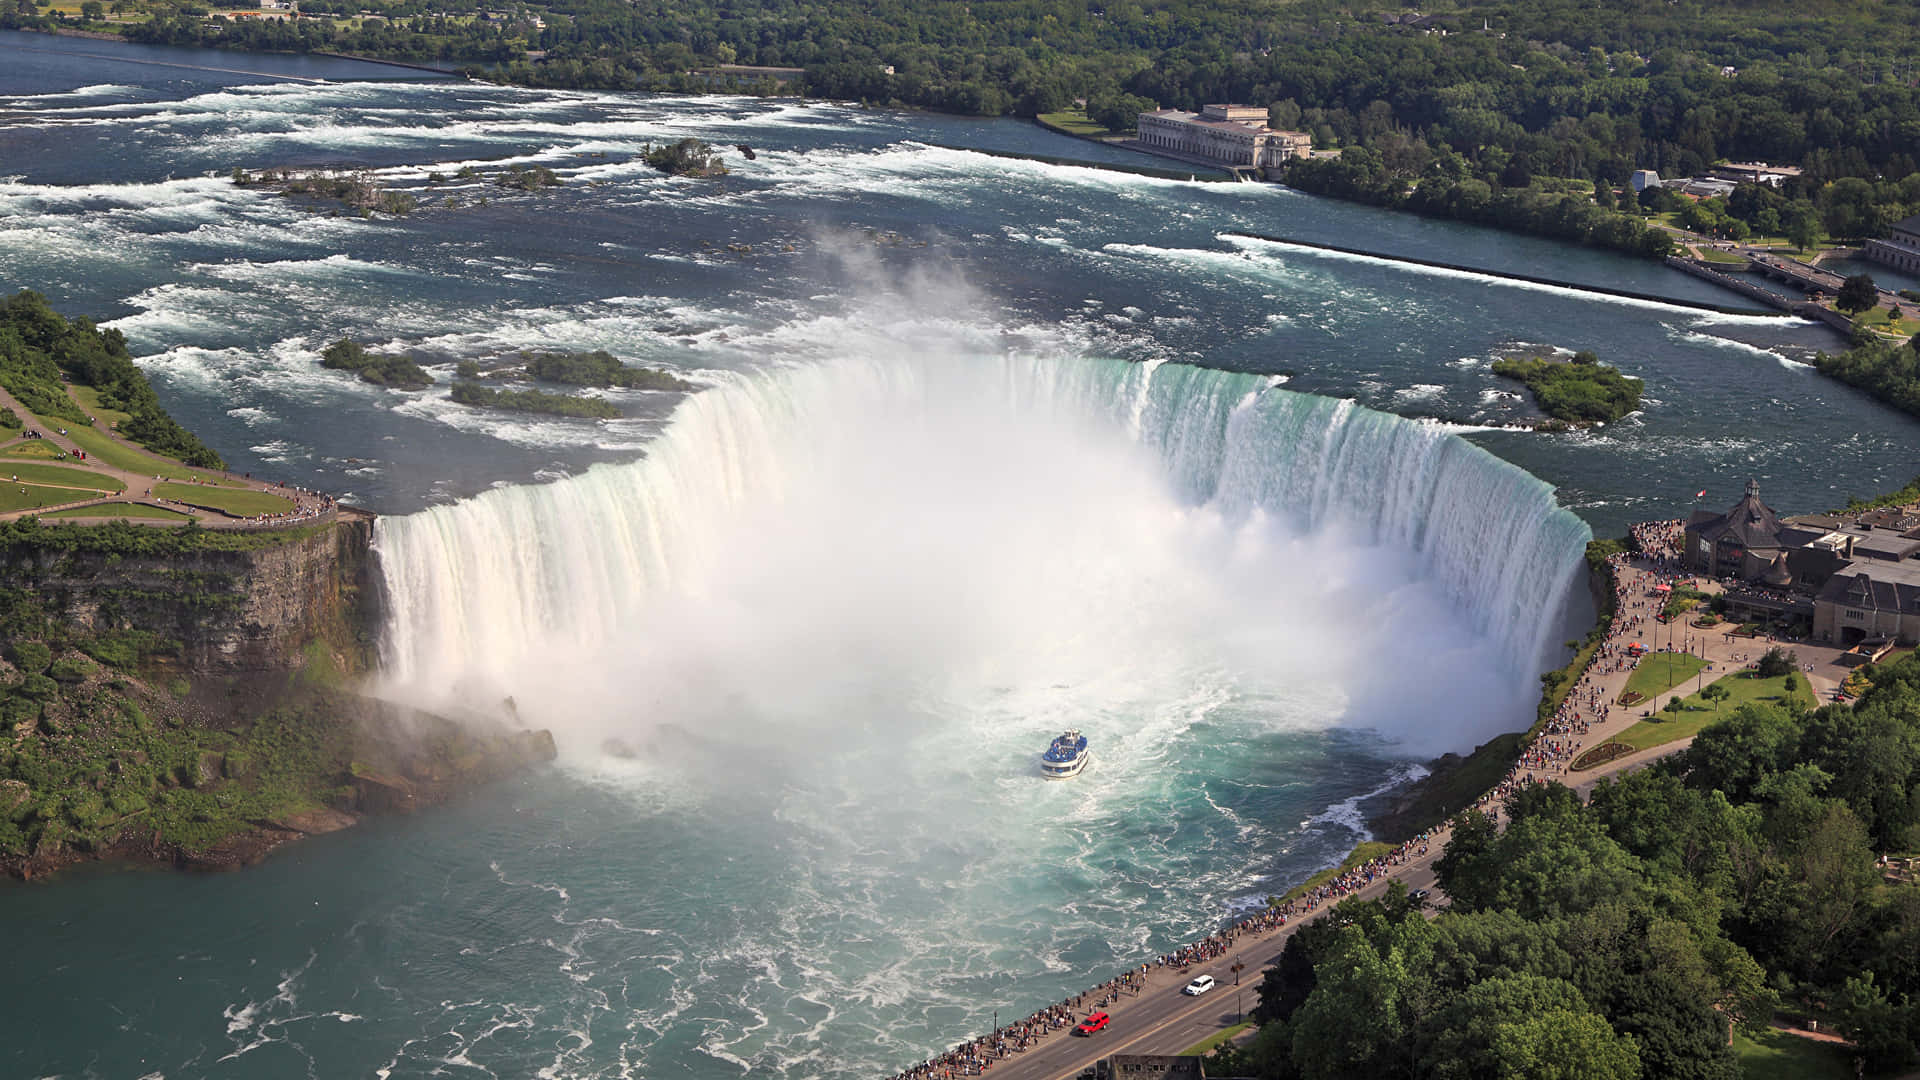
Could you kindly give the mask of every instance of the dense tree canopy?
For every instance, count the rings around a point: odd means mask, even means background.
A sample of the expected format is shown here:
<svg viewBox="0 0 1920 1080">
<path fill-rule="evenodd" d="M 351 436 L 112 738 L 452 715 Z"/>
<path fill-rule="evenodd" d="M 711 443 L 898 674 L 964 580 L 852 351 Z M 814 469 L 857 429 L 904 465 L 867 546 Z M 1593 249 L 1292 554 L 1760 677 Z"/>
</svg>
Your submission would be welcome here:
<svg viewBox="0 0 1920 1080">
<path fill-rule="evenodd" d="M 1903 1068 L 1920 1055 L 1920 885 L 1884 880 L 1876 856 L 1920 849 L 1920 655 L 1864 669 L 1873 686 L 1855 705 L 1796 712 L 1762 704 L 1744 706 L 1701 732 L 1689 749 L 1653 767 L 1598 786 L 1588 806 L 1558 784 L 1525 789 L 1510 801 L 1507 828 L 1478 813 L 1464 816 L 1436 870 L 1452 906 L 1429 921 L 1396 884 L 1383 901 L 1349 901 L 1297 931 L 1260 985 L 1259 1034 L 1245 1049 L 1223 1051 L 1222 1069 L 1275 1078 L 1321 1078 L 1646 1077 L 1730 1080 L 1736 1073 L 1727 1027 L 1764 1028 L 1779 1005 L 1826 1008 L 1876 1071 Z"/>
</svg>

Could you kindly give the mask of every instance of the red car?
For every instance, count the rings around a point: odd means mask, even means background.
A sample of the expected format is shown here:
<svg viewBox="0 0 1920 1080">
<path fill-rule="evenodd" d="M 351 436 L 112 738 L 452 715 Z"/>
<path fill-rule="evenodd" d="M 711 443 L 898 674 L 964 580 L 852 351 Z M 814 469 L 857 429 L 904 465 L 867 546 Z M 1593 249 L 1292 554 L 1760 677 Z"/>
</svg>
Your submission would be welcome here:
<svg viewBox="0 0 1920 1080">
<path fill-rule="evenodd" d="M 1074 1029 L 1077 1035 L 1087 1036 L 1105 1029 L 1110 1023 L 1110 1015 L 1104 1012 L 1093 1012 Z"/>
</svg>

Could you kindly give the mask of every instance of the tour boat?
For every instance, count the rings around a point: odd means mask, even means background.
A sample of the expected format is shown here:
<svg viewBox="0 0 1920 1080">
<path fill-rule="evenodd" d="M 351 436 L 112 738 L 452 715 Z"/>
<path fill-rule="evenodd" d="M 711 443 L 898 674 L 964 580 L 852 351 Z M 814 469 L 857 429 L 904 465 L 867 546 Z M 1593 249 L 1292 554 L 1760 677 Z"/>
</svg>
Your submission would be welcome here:
<svg viewBox="0 0 1920 1080">
<path fill-rule="evenodd" d="M 1087 737 L 1076 731 L 1069 730 L 1053 740 L 1048 750 L 1043 754 L 1041 764 L 1043 775 L 1049 779 L 1065 779 L 1078 775 L 1091 760 Z"/>
</svg>

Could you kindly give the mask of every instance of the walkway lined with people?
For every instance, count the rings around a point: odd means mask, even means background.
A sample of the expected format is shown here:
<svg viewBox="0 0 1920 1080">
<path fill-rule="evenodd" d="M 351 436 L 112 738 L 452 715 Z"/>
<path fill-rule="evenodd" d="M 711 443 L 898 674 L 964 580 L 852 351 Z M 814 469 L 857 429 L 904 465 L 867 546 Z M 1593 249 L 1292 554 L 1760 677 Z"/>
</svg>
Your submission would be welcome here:
<svg viewBox="0 0 1920 1080">
<path fill-rule="evenodd" d="M 1194 1023 L 1213 1030 L 1221 1010 L 1198 999 L 1178 997 L 1178 990 L 1195 974 L 1211 974 L 1223 984 L 1233 978 L 1229 958 L 1254 977 L 1276 961 L 1287 936 L 1346 897 L 1377 898 L 1397 879 L 1412 889 L 1436 889 L 1433 867 L 1452 835 L 1451 821 L 1289 900 L 1108 981 L 897 1074 L 896 1080 L 939 1080 L 983 1074 L 998 1067 L 1002 1076 L 1056 1080 L 1072 1077 L 1099 1058 L 1116 1053 L 1173 1053 L 1200 1040 L 1184 1034 Z M 1592 661 L 1540 732 L 1524 746 L 1503 780 L 1472 805 L 1504 822 L 1507 798 L 1531 784 L 1565 782 L 1584 792 L 1596 783 L 1687 748 L 1692 739 L 1679 739 L 1569 776 L 1571 762 L 1585 749 L 1608 741 L 1675 698 L 1693 693 L 1693 679 L 1629 707 L 1619 703 L 1636 665 L 1667 650 L 1650 648 L 1653 628 L 1682 635 L 1675 651 L 1691 650 L 1709 662 L 1701 681 L 1746 667 L 1767 645 L 1656 622 L 1673 589 L 1693 578 L 1680 562 L 1681 522 L 1661 521 L 1632 526 L 1632 535 L 1642 551 L 1610 558 L 1616 607 Z M 1074 1048 L 1064 1042 L 1078 1020 L 1096 1008 L 1114 1016 L 1109 1029 Z M 1441 907 L 1447 900 L 1436 891 L 1429 903 Z"/>
<path fill-rule="evenodd" d="M 331 519 L 337 509 L 333 497 L 283 482 L 262 481 L 224 470 L 182 466 L 181 462 L 156 454 L 129 440 L 95 418 L 90 429 L 134 455 L 151 460 L 156 471 L 150 474 L 116 466 L 86 452 L 63 428 L 43 422 L 4 389 L 0 387 L 0 408 L 9 409 L 27 425 L 19 435 L 0 441 L 0 449 L 29 441 L 40 441 L 57 449 L 64 457 L 22 457 L 17 465 L 51 465 L 89 472 L 121 485 L 121 490 L 61 503 L 0 513 L 0 522 L 60 512 L 62 523 L 91 524 L 125 519 L 137 524 L 170 527 L 183 523 L 178 519 L 142 518 L 116 512 L 116 504 L 136 504 L 161 508 L 197 521 L 203 527 L 219 529 L 281 528 Z M 251 516 L 232 513 L 213 505 L 155 495 L 153 489 L 160 483 L 197 486 L 228 493 L 246 491 L 277 496 L 294 504 L 286 511 Z M 12 480 L 20 487 L 61 488 L 53 482 Z M 101 513 L 97 518 L 72 512 L 99 505 Z M 65 387 L 72 402 L 90 415 L 69 386 Z M 218 477 L 222 483 L 213 483 L 195 476 Z"/>
</svg>

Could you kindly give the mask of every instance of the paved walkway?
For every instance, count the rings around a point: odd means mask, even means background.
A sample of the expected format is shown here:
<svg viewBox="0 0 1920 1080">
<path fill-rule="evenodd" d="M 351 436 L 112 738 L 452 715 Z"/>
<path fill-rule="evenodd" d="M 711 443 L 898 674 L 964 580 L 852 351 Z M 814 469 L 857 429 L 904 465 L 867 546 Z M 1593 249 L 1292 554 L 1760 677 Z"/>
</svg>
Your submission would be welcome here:
<svg viewBox="0 0 1920 1080">
<path fill-rule="evenodd" d="M 0 513 L 0 522 L 99 504 L 103 509 L 100 518 L 66 515 L 58 520 L 70 523 L 102 523 L 125 518 L 137 524 L 165 526 L 180 524 L 178 520 L 128 517 L 114 513 L 110 503 L 132 503 L 162 508 L 199 521 L 203 527 L 229 529 L 276 527 L 311 523 L 331 518 L 335 505 L 324 495 L 219 470 L 194 467 L 192 473 L 218 478 L 226 483 L 208 486 L 213 490 L 247 490 L 291 500 L 296 509 L 267 519 L 234 515 L 210 506 L 194 506 L 152 495 L 152 488 L 157 482 L 193 483 L 164 477 L 161 473 L 185 467 L 179 462 L 156 454 L 126 439 L 95 417 L 93 430 L 116 443 L 120 448 L 154 462 L 156 474 L 138 473 L 111 465 L 88 454 L 56 424 L 38 419 L 5 389 L 0 387 L 0 407 L 10 409 L 28 425 L 26 431 L 39 431 L 41 438 L 32 440 L 25 432 L 0 444 L 0 450 L 31 441 L 51 444 L 76 460 L 18 458 L 19 464 L 52 464 L 82 468 L 123 484 L 123 491 L 49 506 Z M 14 480 L 8 481 L 22 487 L 57 487 L 61 485 Z M 67 393 L 86 412 L 68 385 Z"/>
</svg>

